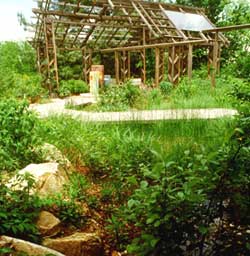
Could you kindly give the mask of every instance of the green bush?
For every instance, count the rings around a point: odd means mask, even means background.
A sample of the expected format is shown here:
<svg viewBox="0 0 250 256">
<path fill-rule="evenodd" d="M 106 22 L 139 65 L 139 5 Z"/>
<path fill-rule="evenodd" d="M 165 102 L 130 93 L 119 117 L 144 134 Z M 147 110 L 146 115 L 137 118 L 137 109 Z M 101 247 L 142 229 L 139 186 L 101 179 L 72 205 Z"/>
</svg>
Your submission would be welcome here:
<svg viewBox="0 0 250 256">
<path fill-rule="evenodd" d="M 35 66 L 35 53 L 33 48 L 27 43 L 4 42 L 6 43 L 0 43 L 0 98 L 4 98 L 9 97 L 15 98 L 22 99 L 26 98 L 33 102 L 37 101 L 40 97 L 46 96 L 46 91 L 41 86 L 41 76 L 36 73 Z"/>
<path fill-rule="evenodd" d="M 164 154 L 156 153 L 158 160 L 152 169 L 144 168 L 143 178 L 138 189 L 137 188 L 128 201 L 128 206 L 124 214 L 128 222 L 133 224 L 141 231 L 141 235 L 133 240 L 133 242 L 128 248 L 130 252 L 136 253 L 136 255 L 151 255 L 150 253 L 157 255 L 183 255 L 184 251 L 182 251 L 181 245 L 185 245 L 186 239 L 192 244 L 197 243 L 207 228 L 206 219 L 204 215 L 206 211 L 206 204 L 207 198 L 206 193 L 212 189 L 216 178 L 215 174 L 208 167 L 209 162 L 204 153 L 198 151 L 195 152 L 186 151 L 179 162 L 164 160 Z"/>
<path fill-rule="evenodd" d="M 119 86 L 111 86 L 106 89 L 100 96 L 100 103 L 99 103 L 101 110 L 108 111 L 119 111 L 126 110 L 134 106 L 134 105 L 139 97 L 141 92 L 140 91 L 139 87 L 136 86 L 131 83 L 131 81 L 129 81 Z"/>
<path fill-rule="evenodd" d="M 159 107 L 163 102 L 164 98 L 162 93 L 161 90 L 160 90 L 156 88 L 153 89 L 148 91 L 146 98 L 146 99 L 148 102 L 149 106 L 157 106 Z"/>
<path fill-rule="evenodd" d="M 33 103 L 37 101 L 41 98 L 47 96 L 47 92 L 46 91 L 41 85 L 41 79 L 40 75 L 33 74 L 29 74 L 29 75 L 10 72 L 9 74 L 4 77 L 0 78 L 1 83 L 1 87 L 0 98 L 4 98 L 8 97 L 22 99 L 26 99 Z"/>
<path fill-rule="evenodd" d="M 173 84 L 167 81 L 163 80 L 164 81 L 160 82 L 159 86 L 161 91 L 163 94 L 163 95 L 168 96 L 171 92 L 173 89 Z"/>
<path fill-rule="evenodd" d="M 2 179 L 2 176 L 0 176 L 0 205 L 1 203 L 0 212 L 0 233 L 6 235 L 28 240 L 37 241 L 39 238 L 39 233 L 35 224 L 37 218 L 42 204 L 41 200 L 35 195 L 30 195 L 30 191 L 34 185 L 34 180 L 32 176 L 26 175 L 24 176 L 18 176 L 15 183 L 12 183 L 10 187 L 5 185 L 6 181 Z M 25 184 L 27 185 L 19 189 L 16 189 L 20 183 Z"/>
<path fill-rule="evenodd" d="M 4 43 L 0 43 L 0 76 L 5 76 L 10 72 L 12 72 L 20 74 L 30 74 L 35 72 L 35 52 L 31 45 L 29 43 L 25 42 L 2 42 Z"/>
<path fill-rule="evenodd" d="M 10 185 L 4 185 L 8 182 L 3 179 L 3 175 L 0 175 L 0 233 L 23 239 L 31 240 L 36 242 L 40 239 L 40 235 L 36 225 L 36 221 L 40 212 L 43 210 L 47 210 L 55 214 L 62 222 L 66 226 L 73 225 L 77 227 L 81 227 L 86 223 L 87 219 L 82 210 L 75 200 L 80 200 L 79 196 L 85 195 L 85 191 L 80 191 L 76 184 L 71 184 L 71 187 L 66 187 L 64 191 L 65 195 L 56 195 L 52 197 L 45 198 L 41 198 L 30 192 L 35 189 L 35 180 L 29 173 L 24 175 L 17 175 Z M 78 194 L 73 193 L 73 199 L 72 196 L 72 186 L 77 193 Z M 71 197 L 65 201 L 65 196 Z M 21 188 L 19 184 L 23 184 Z M 82 183 L 82 178 L 79 183 Z"/>
<path fill-rule="evenodd" d="M 51 212 L 58 218 L 62 221 L 62 224 L 66 227 L 73 225 L 76 227 L 80 228 L 86 224 L 87 218 L 84 213 L 82 207 L 73 200 L 71 199 L 67 200 L 61 195 L 57 195 L 52 197 L 44 199 L 43 198 L 42 208 Z M 66 189 L 64 193 L 67 193 Z"/>
<path fill-rule="evenodd" d="M 63 80 L 60 85 L 59 92 L 59 96 L 61 97 L 65 97 L 69 96 L 73 94 L 77 94 L 84 93 L 88 92 L 88 86 L 84 81 L 80 80 L 66 80 L 68 81 Z"/>
<path fill-rule="evenodd" d="M 249 51 L 243 51 L 245 52 L 240 52 L 239 56 L 237 56 L 237 62 L 235 63 L 234 70 L 236 72 L 234 72 L 237 77 L 247 79 L 245 80 L 250 81 L 250 76 L 249 72 L 250 68 L 250 55 Z"/>
<path fill-rule="evenodd" d="M 191 81 L 187 79 L 189 78 L 184 78 L 177 87 L 176 91 L 175 92 L 178 96 L 182 96 L 184 98 L 189 98 L 193 96 L 199 89 L 199 84 L 194 81 Z"/>
<path fill-rule="evenodd" d="M 36 128 L 39 123 L 38 119 L 36 117 L 32 112 L 28 110 L 28 106 L 27 102 L 18 102 L 15 100 L 10 99 L 6 100 L 0 100 L 0 128 L 1 126 L 0 135 L 0 170 L 8 170 L 10 171 L 15 169 L 20 168 L 29 163 L 36 160 L 37 158 L 33 151 L 34 147 L 40 143 L 40 141 L 36 133 Z"/>
<path fill-rule="evenodd" d="M 232 79 L 232 87 L 231 91 L 228 93 L 232 98 L 233 96 L 236 105 L 246 104 L 244 103 L 250 102 L 250 84 L 239 79 Z"/>
</svg>

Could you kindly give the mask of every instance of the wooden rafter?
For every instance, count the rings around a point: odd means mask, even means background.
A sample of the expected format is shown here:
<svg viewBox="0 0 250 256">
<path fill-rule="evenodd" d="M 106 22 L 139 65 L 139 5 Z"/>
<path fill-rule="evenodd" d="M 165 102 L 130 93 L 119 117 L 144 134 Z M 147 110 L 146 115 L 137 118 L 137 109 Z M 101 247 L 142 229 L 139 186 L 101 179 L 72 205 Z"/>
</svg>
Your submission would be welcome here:
<svg viewBox="0 0 250 256">
<path fill-rule="evenodd" d="M 115 62 L 116 78 L 118 82 L 130 76 L 130 52 L 136 51 L 140 53 L 142 61 L 142 80 L 145 84 L 146 76 L 146 49 L 155 49 L 156 59 L 156 72 L 155 76 L 157 86 L 164 76 L 164 60 L 165 53 L 168 49 L 168 75 L 171 82 L 176 83 L 182 75 L 187 74 L 191 79 L 192 73 L 192 59 L 194 46 L 211 48 L 209 65 L 213 67 L 213 70 L 219 71 L 220 50 L 222 46 L 228 44 L 228 39 L 221 33 L 237 29 L 250 29 L 250 24 L 216 28 L 206 16 L 203 9 L 164 3 L 160 2 L 151 2 L 140 0 L 102 0 L 88 1 L 78 0 L 73 3 L 67 0 L 62 1 L 52 0 L 35 0 L 38 4 L 38 8 L 33 9 L 37 19 L 37 24 L 33 29 L 35 34 L 33 44 L 37 51 L 38 68 L 42 73 L 47 71 L 47 80 L 55 76 L 57 85 L 59 84 L 57 66 L 57 50 L 78 50 L 83 51 L 83 56 L 85 80 L 87 80 L 86 74 L 88 74 L 92 52 L 108 53 L 115 52 Z M 186 13 L 191 13 L 201 15 L 208 21 L 212 28 L 201 31 L 191 31 L 178 29 L 175 24 L 167 14 L 165 10 Z M 47 58 L 47 65 L 41 65 Z M 211 75 L 212 79 L 215 80 L 214 71 Z M 50 29 L 52 34 L 48 33 Z"/>
</svg>

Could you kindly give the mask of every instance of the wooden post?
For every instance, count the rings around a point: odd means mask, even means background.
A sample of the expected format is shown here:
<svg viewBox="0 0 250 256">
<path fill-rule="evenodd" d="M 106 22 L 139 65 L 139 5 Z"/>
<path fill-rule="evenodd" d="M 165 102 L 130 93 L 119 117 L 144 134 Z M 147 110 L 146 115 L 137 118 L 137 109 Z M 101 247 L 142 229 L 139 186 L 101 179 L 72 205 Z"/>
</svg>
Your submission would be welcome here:
<svg viewBox="0 0 250 256">
<path fill-rule="evenodd" d="M 190 44 L 188 46 L 188 77 L 191 81 L 192 77 L 192 73 L 193 61 L 193 46 L 194 45 Z"/>
<path fill-rule="evenodd" d="M 221 63 L 221 45 L 219 42 L 218 47 L 218 53 L 217 68 L 217 74 L 220 75 Z"/>
<path fill-rule="evenodd" d="M 130 51 L 128 51 L 127 54 L 128 54 L 128 58 L 127 63 L 128 61 L 128 68 L 127 66 L 128 70 L 128 79 L 132 78 L 131 77 L 131 58 Z"/>
<path fill-rule="evenodd" d="M 218 37 L 218 32 L 215 33 L 215 38 L 213 46 L 213 57 L 212 68 L 213 68 L 211 76 L 211 84 L 212 88 L 215 88 L 216 84 L 216 78 L 218 62 L 218 52 L 219 48 Z"/>
<path fill-rule="evenodd" d="M 81 53 L 82 51 L 82 77 L 83 81 L 88 82 L 86 81 L 85 68 L 85 50 L 83 47 Z"/>
<path fill-rule="evenodd" d="M 210 46 L 208 48 L 208 67 L 207 65 L 208 71 L 208 78 L 211 78 L 211 68 L 213 60 L 213 48 L 214 47 Z"/>
<path fill-rule="evenodd" d="M 181 62 L 183 57 L 182 54 L 183 54 L 182 51 L 183 47 L 181 46 L 177 46 L 175 50 L 175 54 L 174 65 L 175 69 L 177 72 L 175 75 L 175 76 L 174 80 L 177 85 L 179 82 L 179 80 L 182 75 L 182 67 Z"/>
<path fill-rule="evenodd" d="M 41 74 L 41 62 L 40 53 L 41 49 L 39 45 L 37 48 L 37 69 L 40 74 Z"/>
<path fill-rule="evenodd" d="M 141 55 L 142 64 L 141 73 L 141 79 L 143 84 L 147 83 L 146 82 L 146 49 L 143 49 L 140 51 Z M 145 45 L 146 43 L 146 31 L 145 27 L 143 27 L 142 32 L 142 44 Z"/>
<path fill-rule="evenodd" d="M 186 45 L 188 46 L 183 46 L 181 47 L 181 51 L 180 56 L 181 54 L 180 61 L 180 76 L 183 76 L 188 75 L 188 61 L 189 49 L 189 45 L 191 44 Z M 192 70 L 191 71 L 192 73 Z"/>
<path fill-rule="evenodd" d="M 174 80 L 175 76 L 175 50 L 176 50 L 174 45 L 171 49 L 171 56 L 172 60 L 171 67 L 171 80 L 172 78 L 171 82 L 174 84 L 175 82 L 175 78 Z"/>
<path fill-rule="evenodd" d="M 92 49 L 87 48 L 83 48 L 82 50 L 83 60 L 83 78 L 86 83 L 90 82 L 89 81 L 89 76 L 91 68 L 92 62 Z"/>
<path fill-rule="evenodd" d="M 119 52 L 117 51 L 115 51 L 115 71 L 116 83 L 119 84 L 120 82 L 120 78 L 119 73 L 120 69 L 119 64 Z"/>
<path fill-rule="evenodd" d="M 157 87 L 159 86 L 160 74 L 160 50 L 159 48 L 155 48 L 155 86 Z"/>
<path fill-rule="evenodd" d="M 159 57 L 160 55 L 159 62 L 159 82 L 160 82 L 164 79 L 165 65 L 165 49 L 164 48 L 160 49 Z"/>
<path fill-rule="evenodd" d="M 123 51 L 122 54 L 121 61 L 122 59 L 121 68 L 122 77 L 121 77 L 123 82 L 125 82 L 128 76 L 128 56 L 126 51 Z"/>
<path fill-rule="evenodd" d="M 169 81 L 175 85 L 178 84 L 180 78 L 183 74 L 183 62 L 182 64 L 183 58 L 183 48 L 180 46 L 171 46 L 173 47 L 169 48 L 168 65 L 168 75 Z"/>
<path fill-rule="evenodd" d="M 45 51 L 46 61 L 47 73 L 46 78 L 46 82 L 49 86 L 49 93 L 51 96 L 52 91 L 52 87 L 50 79 L 50 64 L 49 47 L 49 43 L 48 32 L 46 18 L 44 20 L 44 27 L 45 43 Z"/>
<path fill-rule="evenodd" d="M 141 79 L 143 84 L 147 83 L 146 82 L 146 50 L 144 49 L 140 51 L 141 55 L 142 64 L 141 71 Z"/>
<path fill-rule="evenodd" d="M 53 45 L 54 61 L 54 70 L 55 74 L 56 86 L 58 90 L 59 88 L 59 79 L 58 70 L 57 55 L 57 50 L 55 36 L 55 30 L 54 23 L 52 23 L 52 41 Z"/>
</svg>

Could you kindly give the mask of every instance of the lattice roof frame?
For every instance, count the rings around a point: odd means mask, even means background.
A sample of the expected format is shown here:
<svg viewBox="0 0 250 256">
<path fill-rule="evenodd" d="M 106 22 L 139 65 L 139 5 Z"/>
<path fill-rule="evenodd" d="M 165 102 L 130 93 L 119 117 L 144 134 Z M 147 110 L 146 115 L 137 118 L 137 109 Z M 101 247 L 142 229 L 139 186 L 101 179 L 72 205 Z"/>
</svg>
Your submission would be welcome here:
<svg viewBox="0 0 250 256">
<path fill-rule="evenodd" d="M 115 52 L 115 70 L 117 83 L 130 77 L 130 52 L 137 51 L 141 54 L 142 62 L 142 80 L 145 84 L 146 78 L 146 49 L 151 48 L 155 49 L 155 85 L 157 86 L 164 76 L 164 50 L 168 47 L 168 79 L 174 84 L 178 83 L 179 79 L 182 75 L 188 74 L 190 80 L 192 75 L 193 45 L 208 48 L 208 69 L 211 76 L 211 83 L 214 88 L 215 84 L 215 76 L 219 69 L 221 46 L 230 44 L 222 32 L 239 29 L 250 28 L 250 24 L 248 24 L 217 28 L 206 16 L 204 9 L 163 3 L 151 2 L 140 0 L 93 0 L 77 0 L 75 4 L 68 0 L 36 0 L 39 8 L 33 9 L 37 23 L 33 26 L 34 32 L 34 37 L 30 43 L 37 49 L 38 68 L 41 73 L 45 74 L 45 80 L 49 85 L 50 93 L 52 90 L 51 78 L 56 80 L 56 87 L 59 88 L 59 80 L 57 60 L 57 50 L 78 50 L 82 51 L 83 59 L 83 77 L 87 81 L 89 76 L 93 51 L 104 53 Z M 172 11 L 185 14 L 195 14 L 201 16 L 210 26 L 201 31 L 186 29 L 181 29 L 175 26 L 175 21 L 166 14 L 166 10 Z"/>
<path fill-rule="evenodd" d="M 170 10 L 185 13 L 192 13 L 201 15 L 206 18 L 213 28 L 216 28 L 206 17 L 203 9 L 162 3 L 148 2 L 137 0 L 122 1 L 120 0 L 105 0 L 85 1 L 86 3 L 82 4 L 84 1 L 80 0 L 75 4 L 70 3 L 70 1 L 59 2 L 55 0 L 36 0 L 40 8 L 34 8 L 33 11 L 36 16 L 37 20 L 35 28 L 35 35 L 32 44 L 36 47 L 40 44 L 44 44 L 45 39 L 44 30 L 44 19 L 55 24 L 55 39 L 57 47 L 63 49 L 81 49 L 85 47 L 89 47 L 96 50 L 132 46 L 136 46 L 144 44 L 171 43 L 177 43 L 183 41 L 193 41 L 198 40 L 197 44 L 207 44 L 212 38 L 209 32 L 184 31 L 177 28 L 164 12 L 164 10 Z M 220 33 L 219 40 L 224 44 L 228 43 L 227 39 Z M 146 42 L 142 42 L 142 30 L 147 30 Z"/>
</svg>

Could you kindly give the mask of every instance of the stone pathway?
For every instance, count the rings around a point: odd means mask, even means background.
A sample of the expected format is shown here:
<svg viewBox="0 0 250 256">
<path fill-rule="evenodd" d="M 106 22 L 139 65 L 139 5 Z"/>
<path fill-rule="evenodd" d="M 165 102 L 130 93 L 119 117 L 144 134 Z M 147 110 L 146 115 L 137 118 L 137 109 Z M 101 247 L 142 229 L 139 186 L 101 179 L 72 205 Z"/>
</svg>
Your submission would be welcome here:
<svg viewBox="0 0 250 256">
<path fill-rule="evenodd" d="M 91 95 L 87 95 L 85 96 L 76 96 L 65 99 L 54 99 L 51 103 L 43 104 L 34 104 L 30 105 L 30 109 L 35 110 L 41 118 L 45 118 L 51 115 L 60 115 L 62 114 L 70 116 L 75 119 L 87 122 L 112 122 L 135 121 L 149 121 L 172 120 L 199 119 L 213 119 L 227 117 L 231 117 L 237 115 L 237 111 L 232 109 L 215 108 L 211 109 L 183 109 L 161 110 L 136 111 L 114 112 L 90 112 L 65 109 L 65 105 L 71 103 L 69 104 L 79 105 L 95 101 Z"/>
</svg>

